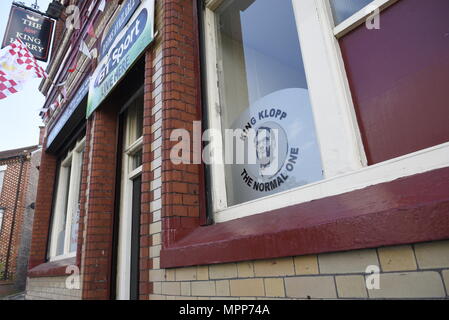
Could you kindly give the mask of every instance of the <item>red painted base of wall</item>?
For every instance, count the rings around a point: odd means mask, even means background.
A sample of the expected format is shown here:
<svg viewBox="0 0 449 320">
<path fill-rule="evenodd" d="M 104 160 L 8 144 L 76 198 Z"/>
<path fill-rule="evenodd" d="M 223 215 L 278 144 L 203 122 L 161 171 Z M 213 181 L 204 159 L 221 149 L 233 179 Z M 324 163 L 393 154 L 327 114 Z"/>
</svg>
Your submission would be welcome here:
<svg viewBox="0 0 449 320">
<path fill-rule="evenodd" d="M 341 251 L 449 239 L 449 168 L 444 168 L 351 192 L 274 211 L 205 227 L 198 227 L 172 246 L 164 248 L 161 253 L 161 267 L 166 268 L 272 258 Z"/>
<path fill-rule="evenodd" d="M 32 278 L 43 277 L 69 276 L 71 274 L 66 272 L 68 266 L 76 265 L 76 257 L 58 261 L 45 263 L 38 266 L 28 271 L 28 277 Z"/>
</svg>

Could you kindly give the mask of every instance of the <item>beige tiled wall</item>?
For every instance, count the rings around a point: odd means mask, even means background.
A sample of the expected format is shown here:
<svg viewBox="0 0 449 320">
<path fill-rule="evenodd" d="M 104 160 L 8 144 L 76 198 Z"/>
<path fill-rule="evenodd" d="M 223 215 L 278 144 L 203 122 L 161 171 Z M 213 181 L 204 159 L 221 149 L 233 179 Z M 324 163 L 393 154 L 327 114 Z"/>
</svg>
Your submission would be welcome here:
<svg viewBox="0 0 449 320">
<path fill-rule="evenodd" d="M 268 298 L 279 299 L 353 299 L 412 298 L 447 298 L 449 281 L 449 241 L 345 252 L 261 261 L 253 261 L 216 265 L 192 267 L 177 269 L 155 269 L 150 271 L 150 280 L 154 282 L 154 293 L 149 298 L 154 299 L 264 299 Z M 380 289 L 366 290 L 366 268 L 371 265 L 378 266 L 380 270 Z"/>
<path fill-rule="evenodd" d="M 81 290 L 71 289 L 67 289 L 66 285 L 66 281 L 67 277 L 47 277 L 45 278 L 28 278 L 27 287 L 26 299 L 29 300 L 81 300 Z"/>
</svg>

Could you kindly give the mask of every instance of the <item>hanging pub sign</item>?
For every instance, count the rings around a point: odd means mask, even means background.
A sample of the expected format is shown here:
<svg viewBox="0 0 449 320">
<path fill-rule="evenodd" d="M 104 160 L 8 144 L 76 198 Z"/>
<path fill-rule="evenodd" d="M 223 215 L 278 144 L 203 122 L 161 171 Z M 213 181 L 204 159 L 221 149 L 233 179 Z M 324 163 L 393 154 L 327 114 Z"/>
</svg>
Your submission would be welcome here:
<svg viewBox="0 0 449 320">
<path fill-rule="evenodd" d="M 132 0 L 123 4 L 125 6 L 119 14 L 117 19 L 128 20 L 128 23 L 120 28 L 121 31 L 113 37 L 113 42 L 107 43 L 109 36 L 109 32 L 102 44 L 102 48 L 108 48 L 98 65 L 92 77 L 90 82 L 87 112 L 87 118 L 92 114 L 122 79 L 148 46 L 154 40 L 154 0 L 146 0 L 138 1 Z M 121 25 L 120 20 L 115 20 L 110 31 L 115 30 L 117 25 Z M 135 2 L 141 3 L 137 10 L 134 8 Z M 130 19 L 127 17 L 131 12 L 135 12 Z M 100 51 L 100 58 L 102 53 Z"/>
<path fill-rule="evenodd" d="M 47 62 L 49 57 L 51 43 L 54 27 L 54 20 L 44 15 L 34 11 L 29 10 L 23 7 L 13 4 L 11 10 L 2 45 L 3 48 L 14 42 L 16 39 L 20 39 L 28 48 L 37 60 Z"/>
</svg>

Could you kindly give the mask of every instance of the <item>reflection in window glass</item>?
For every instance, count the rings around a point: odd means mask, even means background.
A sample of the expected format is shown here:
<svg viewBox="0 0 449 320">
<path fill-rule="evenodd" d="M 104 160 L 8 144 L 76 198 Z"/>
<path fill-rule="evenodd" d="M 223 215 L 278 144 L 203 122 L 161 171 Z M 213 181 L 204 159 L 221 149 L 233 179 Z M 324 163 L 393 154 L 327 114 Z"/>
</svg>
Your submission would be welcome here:
<svg viewBox="0 0 449 320">
<path fill-rule="evenodd" d="M 126 146 L 130 146 L 140 138 L 143 134 L 143 95 L 139 95 L 139 97 L 135 99 L 127 111 L 127 119 L 128 119 L 127 123 L 128 129 L 127 127 L 128 137 L 126 142 Z"/>
<path fill-rule="evenodd" d="M 84 141 L 82 138 L 75 147 L 67 153 L 66 157 L 59 165 L 58 179 L 56 187 L 54 211 L 53 210 L 51 237 L 49 252 L 49 257 L 52 259 L 62 257 L 76 252 L 79 226 L 79 204 L 81 185 L 82 165 L 84 150 Z"/>
<path fill-rule="evenodd" d="M 3 221 L 4 209 L 2 208 L 0 208 L 0 231 L 1 231 L 3 223 Z"/>
<path fill-rule="evenodd" d="M 6 170 L 6 166 L 0 166 L 0 195 L 1 195 L 3 184 L 4 177 Z"/>
<path fill-rule="evenodd" d="M 321 160 L 315 130 L 295 18 L 291 1 L 253 0 L 225 1 L 216 12 L 218 33 L 218 59 L 220 67 L 220 99 L 222 106 L 222 129 L 238 129 L 249 128 L 253 129 L 254 137 L 241 137 L 249 153 L 253 152 L 257 163 L 236 164 L 236 160 L 231 164 L 226 166 L 226 182 L 228 205 L 233 205 L 283 191 L 322 179 Z"/>
<path fill-rule="evenodd" d="M 78 201 L 78 205 L 73 213 L 71 225 L 70 244 L 69 252 L 71 253 L 76 252 L 77 248 L 77 244 L 79 227 L 79 222 L 80 210 L 79 203 Z"/>
<path fill-rule="evenodd" d="M 143 155 L 142 150 L 139 150 L 131 156 L 132 158 L 132 168 L 130 169 L 134 170 L 140 167 L 143 163 Z"/>
<path fill-rule="evenodd" d="M 334 18 L 335 24 L 337 25 L 345 20 L 366 6 L 374 0 L 330 0 Z"/>
<path fill-rule="evenodd" d="M 79 227 L 80 207 L 79 196 L 78 196 L 77 202 L 75 205 L 72 215 L 72 217 L 70 229 L 70 245 L 69 252 L 76 252 L 77 248 L 77 246 Z M 77 166 L 79 182 L 81 182 L 82 176 L 82 160 L 84 156 L 84 151 L 81 151 L 78 155 L 78 159 L 81 161 L 78 161 Z M 79 195 L 81 194 L 81 183 L 79 183 L 78 192 Z"/>
<path fill-rule="evenodd" d="M 61 169 L 61 174 L 64 176 L 63 181 L 65 182 L 58 186 L 63 189 L 62 194 L 63 192 L 63 198 L 64 204 L 62 205 L 63 211 L 59 214 L 62 214 L 62 218 L 61 222 L 57 231 L 57 244 L 56 255 L 59 256 L 64 254 L 65 236 L 66 231 L 67 211 L 69 192 L 70 184 L 71 170 L 71 166 L 63 166 Z"/>
</svg>

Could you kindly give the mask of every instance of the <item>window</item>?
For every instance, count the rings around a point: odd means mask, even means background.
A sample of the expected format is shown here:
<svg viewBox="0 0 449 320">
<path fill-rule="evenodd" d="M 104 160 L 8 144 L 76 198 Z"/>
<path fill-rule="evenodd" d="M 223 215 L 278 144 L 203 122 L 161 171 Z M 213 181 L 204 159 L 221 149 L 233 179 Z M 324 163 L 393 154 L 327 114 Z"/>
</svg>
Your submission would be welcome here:
<svg viewBox="0 0 449 320">
<path fill-rule="evenodd" d="M 449 9 L 449 1 L 437 0 L 430 3 L 417 0 L 385 1 L 384 4 L 393 4 L 376 17 L 377 22 L 373 23 L 374 15 L 369 16 L 367 27 L 363 24 L 353 29 L 349 24 L 345 30 L 339 25 L 334 28 L 340 30 L 338 44 L 342 52 L 346 74 L 348 78 L 369 164 L 376 164 L 444 143 L 449 140 L 448 105 L 449 94 L 445 84 L 449 82 L 449 67 L 447 60 L 449 53 L 448 41 L 440 35 L 447 32 L 447 13 Z M 374 23 L 380 29 L 369 29 Z M 353 16 L 365 14 L 363 10 Z M 359 18 L 349 18 L 355 23 Z M 352 28 L 351 32 L 344 31 Z M 418 21 L 410 24 L 409 21 Z"/>
<path fill-rule="evenodd" d="M 375 164 L 368 161 L 340 46 L 338 39 L 361 24 L 372 12 L 362 10 L 368 3 L 382 11 L 397 0 L 357 1 L 357 5 L 351 5 L 351 1 L 298 0 L 277 2 L 266 0 L 207 0 L 204 14 L 205 66 L 207 76 L 208 120 L 209 129 L 216 129 L 209 135 L 209 154 L 212 207 L 215 221 L 219 223 L 355 190 L 379 183 L 448 166 L 449 162 L 448 143 L 416 151 Z M 236 155 L 239 139 L 242 140 L 248 154 L 242 162 Z M 277 158 L 275 165 L 269 173 L 265 172 L 266 164 Z M 251 151 L 255 155 L 256 163 L 248 162 Z"/>
<path fill-rule="evenodd" d="M 7 167 L 8 166 L 0 166 L 0 197 L 1 195 L 3 184 L 4 178 Z"/>
<path fill-rule="evenodd" d="M 254 137 L 244 137 L 248 140 L 255 139 L 257 161 L 251 165 L 237 165 L 235 159 L 229 158 L 226 167 L 226 193 L 227 205 L 231 206 L 317 181 L 323 178 L 321 162 L 306 78 L 292 5 L 291 1 L 256 0 L 258 1 L 232 1 L 219 7 L 216 13 L 218 58 L 220 91 L 219 96 L 221 108 L 221 123 L 223 131 L 227 129 L 238 130 L 251 126 L 254 130 Z M 234 142 L 233 156 L 238 157 L 238 142 Z M 266 17 L 269 13 L 275 24 L 266 23 Z M 267 158 L 270 153 L 275 154 L 271 159 Z M 298 157 L 300 151 L 302 156 Z"/>
<path fill-rule="evenodd" d="M 329 2 L 320 4 L 323 8 L 328 11 L 326 14 L 333 17 L 331 27 L 334 27 L 334 35 L 338 38 L 340 38 L 356 28 L 361 24 L 365 23 L 368 17 L 374 17 L 376 11 L 379 13 L 400 0 L 329 0 Z"/>
<path fill-rule="evenodd" d="M 355 13 L 371 3 L 374 0 L 330 0 L 335 23 L 338 24 L 350 17 Z"/>
<path fill-rule="evenodd" d="M 79 223 L 79 205 L 82 165 L 85 143 L 85 139 L 79 140 L 74 148 L 68 152 L 61 162 L 58 169 L 58 178 L 55 197 L 50 247 L 49 255 L 51 260 L 58 260 L 74 256 L 76 255 Z"/>
<path fill-rule="evenodd" d="M 1 232 L 3 224 L 4 210 L 4 208 L 0 208 L 0 232 Z"/>
<path fill-rule="evenodd" d="M 122 300 L 134 300 L 138 299 L 139 267 L 140 234 L 141 184 L 142 165 L 143 133 L 143 90 L 141 88 L 125 107 L 124 120 L 123 141 L 122 168 L 120 200 L 120 217 L 117 270 L 117 299 Z"/>
</svg>

